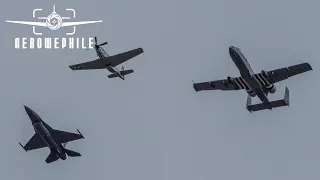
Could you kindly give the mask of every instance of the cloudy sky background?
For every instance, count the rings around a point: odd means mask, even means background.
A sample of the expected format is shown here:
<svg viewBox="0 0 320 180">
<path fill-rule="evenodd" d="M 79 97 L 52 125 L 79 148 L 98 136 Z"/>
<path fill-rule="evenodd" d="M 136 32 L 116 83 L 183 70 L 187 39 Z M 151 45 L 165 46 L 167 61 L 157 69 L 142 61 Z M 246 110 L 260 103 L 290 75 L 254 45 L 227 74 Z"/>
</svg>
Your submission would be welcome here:
<svg viewBox="0 0 320 180">
<path fill-rule="evenodd" d="M 43 180 L 63 179 L 158 180 L 205 180 L 209 179 L 230 180 L 295 180 L 319 178 L 320 152 L 318 107 L 319 95 L 318 74 L 319 60 L 319 2 L 308 0 L 303 1 L 275 0 L 262 1 L 250 0 L 213 0 L 172 0 L 150 1 L 146 0 L 70 1 L 11 1 L 2 4 L 0 14 L 2 18 L 0 74 L 1 89 L 0 98 L 0 115 L 2 122 L 0 129 L 0 159 L 1 179 L 24 179 Z M 112 55 L 136 48 L 142 47 L 145 53 L 123 64 L 126 69 L 134 69 L 135 73 L 126 77 L 126 81 L 106 78 L 109 73 L 105 70 L 85 71 L 71 71 L 69 65 L 96 59 L 95 51 L 75 50 L 14 50 L 14 37 L 33 37 L 31 26 L 5 23 L 5 20 L 32 20 L 32 9 L 43 8 L 43 16 L 50 14 L 55 3 L 57 13 L 66 17 L 64 8 L 75 8 L 77 15 L 75 20 L 103 20 L 103 23 L 77 27 L 76 37 L 90 37 L 97 36 L 100 44 L 106 40 L 109 44 L 103 47 Z M 228 54 L 229 45 L 239 46 L 256 72 L 284 67 L 305 62 L 309 62 L 315 70 L 287 80 L 277 84 L 277 93 L 271 96 L 272 100 L 283 98 L 285 86 L 290 90 L 290 106 L 251 114 L 245 108 L 247 94 L 243 91 L 235 92 L 210 91 L 196 93 L 192 86 L 192 80 L 199 82 L 219 79 L 240 75 Z M 65 161 L 60 160 L 51 164 L 46 164 L 45 160 L 49 154 L 48 148 L 31 151 L 27 153 L 19 146 L 17 142 L 27 143 L 34 133 L 29 119 L 23 108 L 23 104 L 29 106 L 46 122 L 55 129 L 73 132 L 78 128 L 87 139 L 71 142 L 67 147 L 82 154 L 81 158 L 70 158 Z M 55 32 L 42 29 L 45 37 L 64 37 L 66 33 L 62 29 Z"/>
</svg>

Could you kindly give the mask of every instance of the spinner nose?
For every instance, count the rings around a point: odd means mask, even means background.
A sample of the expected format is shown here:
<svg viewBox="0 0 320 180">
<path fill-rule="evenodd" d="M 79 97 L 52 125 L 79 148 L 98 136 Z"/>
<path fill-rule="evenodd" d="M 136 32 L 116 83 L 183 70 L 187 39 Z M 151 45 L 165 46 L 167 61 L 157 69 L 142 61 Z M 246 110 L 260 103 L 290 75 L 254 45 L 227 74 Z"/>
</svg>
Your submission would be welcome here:
<svg viewBox="0 0 320 180">
<path fill-rule="evenodd" d="M 229 49 L 229 53 L 231 57 L 235 57 L 237 53 L 236 51 L 236 47 L 232 46 L 230 46 Z"/>
<path fill-rule="evenodd" d="M 229 52 L 231 53 L 235 51 L 235 47 L 233 46 L 229 46 Z"/>
</svg>

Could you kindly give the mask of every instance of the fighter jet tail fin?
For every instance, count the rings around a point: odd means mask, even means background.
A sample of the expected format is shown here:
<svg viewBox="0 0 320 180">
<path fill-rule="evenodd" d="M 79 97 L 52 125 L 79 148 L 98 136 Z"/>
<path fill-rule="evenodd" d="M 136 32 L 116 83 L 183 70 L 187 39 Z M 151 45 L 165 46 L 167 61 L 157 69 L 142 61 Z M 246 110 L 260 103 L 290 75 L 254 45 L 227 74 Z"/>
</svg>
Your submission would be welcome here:
<svg viewBox="0 0 320 180">
<path fill-rule="evenodd" d="M 284 99 L 280 100 L 278 100 L 270 102 L 270 104 L 271 108 L 269 108 L 266 104 L 262 103 L 253 105 L 251 105 L 251 99 L 249 103 L 249 99 L 248 98 L 247 104 L 247 108 L 249 112 L 256 111 L 258 111 L 268 109 L 280 107 L 287 106 L 289 106 L 289 90 L 286 86 L 285 92 Z"/>
<path fill-rule="evenodd" d="M 51 163 L 58 160 L 59 158 L 55 153 L 51 151 L 49 155 L 45 161 L 47 162 L 45 163 Z"/>
<path fill-rule="evenodd" d="M 65 153 L 70 157 L 77 157 L 81 156 L 81 154 L 77 152 L 71 150 L 65 149 L 64 148 Z"/>
</svg>

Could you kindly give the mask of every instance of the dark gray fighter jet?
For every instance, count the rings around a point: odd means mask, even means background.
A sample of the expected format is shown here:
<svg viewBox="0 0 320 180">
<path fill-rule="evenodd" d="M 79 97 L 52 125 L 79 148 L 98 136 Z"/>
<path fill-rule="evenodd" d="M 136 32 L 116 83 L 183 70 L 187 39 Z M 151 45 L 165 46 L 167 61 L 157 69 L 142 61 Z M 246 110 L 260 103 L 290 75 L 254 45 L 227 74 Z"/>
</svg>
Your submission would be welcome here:
<svg viewBox="0 0 320 180">
<path fill-rule="evenodd" d="M 31 121 L 35 131 L 35 133 L 33 136 L 25 146 L 23 146 L 19 143 L 24 150 L 26 151 L 47 147 L 49 147 L 50 151 L 51 151 L 49 155 L 45 161 L 49 163 L 53 162 L 59 159 L 65 160 L 67 155 L 71 157 L 74 157 L 81 156 L 81 154 L 77 152 L 66 149 L 65 147 L 67 143 L 68 142 L 84 138 L 81 133 L 77 130 L 79 134 L 72 133 L 56 130 L 52 128 L 48 125 L 32 110 L 29 107 L 25 106 L 24 107 Z"/>
<path fill-rule="evenodd" d="M 276 92 L 276 88 L 275 83 L 282 81 L 290 77 L 312 70 L 312 66 L 308 63 L 304 63 L 296 65 L 278 69 L 269 71 L 262 70 L 262 73 L 254 73 L 250 65 L 245 57 L 239 48 L 230 45 L 229 49 L 229 53 L 232 59 L 240 72 L 241 77 L 227 77 L 227 79 L 198 83 L 193 84 L 195 91 L 212 90 L 238 90 L 245 89 L 248 94 L 247 103 L 247 108 L 249 112 L 262 110 L 266 109 L 270 109 L 283 106 L 289 106 L 289 91 L 287 86 L 285 92 L 285 96 L 283 100 L 269 101 L 268 97 L 268 93 L 272 94 Z M 252 105 L 251 102 L 252 102 L 251 97 L 255 97 L 256 95 L 263 103 Z"/>
<path fill-rule="evenodd" d="M 132 69 L 128 70 L 124 70 L 124 69 L 123 65 L 120 70 L 115 67 L 119 65 L 132 58 L 143 53 L 144 52 L 142 48 L 138 48 L 130 51 L 115 55 L 111 56 L 105 52 L 105 50 L 100 46 L 102 46 L 108 43 L 106 42 L 99 45 L 97 43 L 97 39 L 95 36 L 95 46 L 94 46 L 96 53 L 99 58 L 95 60 L 83 63 L 73 65 L 69 66 L 72 70 L 85 70 L 102 69 L 106 69 L 113 74 L 111 74 L 106 77 L 111 78 L 119 77 L 123 80 L 125 80 L 124 76 L 130 74 L 134 72 Z"/>
</svg>

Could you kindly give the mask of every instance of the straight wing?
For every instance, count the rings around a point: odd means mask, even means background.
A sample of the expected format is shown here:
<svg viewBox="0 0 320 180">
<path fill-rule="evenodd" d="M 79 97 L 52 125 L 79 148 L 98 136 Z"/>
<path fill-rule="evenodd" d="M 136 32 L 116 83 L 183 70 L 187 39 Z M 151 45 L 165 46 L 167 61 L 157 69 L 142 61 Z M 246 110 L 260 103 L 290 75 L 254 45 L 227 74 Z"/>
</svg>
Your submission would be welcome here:
<svg viewBox="0 0 320 180">
<path fill-rule="evenodd" d="M 106 64 L 104 60 L 101 60 L 100 58 L 98 59 L 91 61 L 78 64 L 70 65 L 70 69 L 75 70 L 85 70 L 98 69 L 102 69 L 106 68 Z"/>
<path fill-rule="evenodd" d="M 269 75 L 271 82 L 272 83 L 276 83 L 284 80 L 290 77 L 306 72 L 312 70 L 312 68 L 310 64 L 308 63 L 304 63 L 296 65 L 295 65 L 284 68 L 280 68 L 275 70 L 269 71 L 266 73 Z"/>
<path fill-rule="evenodd" d="M 115 55 L 107 57 L 106 58 L 110 64 L 110 65 L 114 67 L 125 62 L 126 61 L 127 61 L 132 58 L 141 54 L 144 52 L 142 48 L 138 48 L 136 49 L 122 53 Z"/>
<path fill-rule="evenodd" d="M 224 80 L 211 81 L 198 83 L 194 83 L 193 86 L 194 90 L 198 91 L 215 90 L 221 90 L 225 91 L 245 89 L 240 86 L 234 83 L 230 82 L 226 79 L 222 79 Z"/>
<path fill-rule="evenodd" d="M 48 146 L 47 145 L 39 135 L 36 132 L 33 136 L 25 146 L 23 147 L 25 150 L 26 151 L 37 149 L 43 148 Z"/>
<path fill-rule="evenodd" d="M 84 138 L 83 137 L 81 134 L 77 134 L 63 131 L 58 130 L 54 130 L 52 133 L 52 135 L 56 142 L 60 144 L 62 143 L 66 143 L 72 141 L 80 139 Z"/>
<path fill-rule="evenodd" d="M 193 86 L 195 90 L 195 91 L 212 90 L 237 90 L 244 89 L 246 88 L 246 84 L 242 79 L 241 77 L 236 77 L 238 78 L 232 78 L 234 79 L 230 81 L 227 79 L 219 80 L 215 81 L 211 81 L 198 83 L 194 83 Z"/>
</svg>

